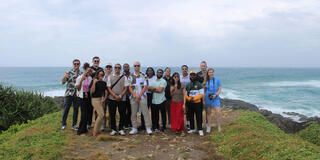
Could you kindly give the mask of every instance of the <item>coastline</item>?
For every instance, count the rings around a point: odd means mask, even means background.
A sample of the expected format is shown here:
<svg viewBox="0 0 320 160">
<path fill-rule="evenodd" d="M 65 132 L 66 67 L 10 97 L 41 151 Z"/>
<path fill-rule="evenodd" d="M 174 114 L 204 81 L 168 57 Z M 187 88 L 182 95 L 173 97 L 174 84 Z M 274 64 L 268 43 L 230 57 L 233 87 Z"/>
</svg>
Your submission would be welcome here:
<svg viewBox="0 0 320 160">
<path fill-rule="evenodd" d="M 316 122 L 320 125 L 320 117 L 308 117 L 299 113 L 291 112 L 283 112 L 289 116 L 298 116 L 300 121 L 296 121 L 296 120 L 289 117 L 285 117 L 279 114 L 274 113 L 268 110 L 259 108 L 255 105 L 241 100 L 227 99 L 221 99 L 222 110 L 228 109 L 235 110 L 245 110 L 259 113 L 263 115 L 267 120 L 275 125 L 286 133 L 296 133 L 304 129 L 309 126 L 312 122 Z M 63 105 L 63 96 L 54 96 L 53 98 L 57 105 L 58 104 L 62 109 Z"/>
</svg>

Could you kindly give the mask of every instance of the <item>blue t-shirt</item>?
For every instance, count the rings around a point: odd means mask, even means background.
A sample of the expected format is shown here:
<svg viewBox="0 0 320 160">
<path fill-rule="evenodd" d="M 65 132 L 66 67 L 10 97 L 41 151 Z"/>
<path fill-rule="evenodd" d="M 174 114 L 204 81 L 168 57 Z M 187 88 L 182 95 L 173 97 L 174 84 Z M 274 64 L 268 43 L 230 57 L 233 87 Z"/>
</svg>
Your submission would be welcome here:
<svg viewBox="0 0 320 160">
<path fill-rule="evenodd" d="M 218 92 L 220 85 L 221 87 L 221 81 L 217 78 L 213 78 L 215 79 L 210 79 L 207 83 L 206 81 L 207 90 L 206 88 L 206 93 L 212 94 L 216 94 Z"/>
</svg>

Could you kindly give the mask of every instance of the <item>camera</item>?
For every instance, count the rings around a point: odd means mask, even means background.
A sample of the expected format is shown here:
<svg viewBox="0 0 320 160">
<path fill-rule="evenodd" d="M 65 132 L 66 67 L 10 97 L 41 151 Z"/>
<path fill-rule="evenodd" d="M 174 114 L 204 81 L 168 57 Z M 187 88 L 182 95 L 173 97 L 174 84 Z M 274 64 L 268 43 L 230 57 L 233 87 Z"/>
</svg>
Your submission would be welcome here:
<svg viewBox="0 0 320 160">
<path fill-rule="evenodd" d="M 209 99 L 212 100 L 214 99 L 214 94 L 209 94 Z"/>
</svg>

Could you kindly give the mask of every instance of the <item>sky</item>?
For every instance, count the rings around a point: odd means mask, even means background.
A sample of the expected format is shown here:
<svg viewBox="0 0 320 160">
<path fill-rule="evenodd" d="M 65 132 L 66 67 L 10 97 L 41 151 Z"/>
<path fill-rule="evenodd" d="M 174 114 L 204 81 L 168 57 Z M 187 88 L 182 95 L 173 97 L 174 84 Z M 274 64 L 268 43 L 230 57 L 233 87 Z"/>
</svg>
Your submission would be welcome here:
<svg viewBox="0 0 320 160">
<path fill-rule="evenodd" d="M 163 0 L 159 1 L 141 0 L 19 0 L 0 0 L 0 66 L 71 66 L 73 59 L 78 58 L 83 63 L 92 61 L 92 57 L 99 56 L 103 67 L 107 62 L 133 64 L 134 61 L 140 61 L 143 66 L 180 66 L 184 64 L 191 66 L 199 66 L 200 62 L 206 60 L 209 66 L 218 67 L 320 67 L 320 0 Z"/>
</svg>

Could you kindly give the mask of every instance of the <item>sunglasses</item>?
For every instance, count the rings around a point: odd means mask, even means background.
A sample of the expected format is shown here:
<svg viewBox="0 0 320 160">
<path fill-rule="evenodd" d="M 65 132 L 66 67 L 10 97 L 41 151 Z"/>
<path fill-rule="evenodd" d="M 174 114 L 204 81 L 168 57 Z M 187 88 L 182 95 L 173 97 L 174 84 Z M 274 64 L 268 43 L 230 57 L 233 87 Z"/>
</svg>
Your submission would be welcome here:
<svg viewBox="0 0 320 160">
<path fill-rule="evenodd" d="M 140 65 L 134 65 L 134 67 L 140 67 Z"/>
<path fill-rule="evenodd" d="M 112 68 L 112 66 L 108 65 L 107 64 L 106 68 Z"/>
<path fill-rule="evenodd" d="M 116 69 L 121 69 L 121 67 L 113 67 Z"/>
<path fill-rule="evenodd" d="M 97 63 L 101 62 L 98 60 L 93 61 L 96 63 Z"/>
<path fill-rule="evenodd" d="M 74 65 L 79 66 L 81 64 L 79 63 L 74 63 Z"/>
</svg>

